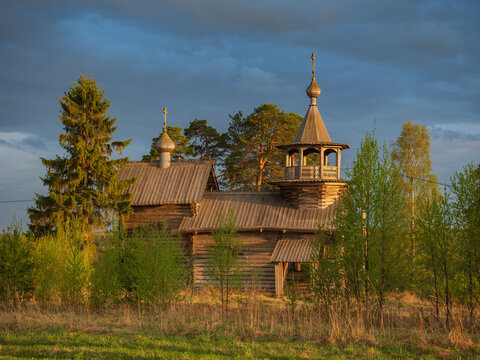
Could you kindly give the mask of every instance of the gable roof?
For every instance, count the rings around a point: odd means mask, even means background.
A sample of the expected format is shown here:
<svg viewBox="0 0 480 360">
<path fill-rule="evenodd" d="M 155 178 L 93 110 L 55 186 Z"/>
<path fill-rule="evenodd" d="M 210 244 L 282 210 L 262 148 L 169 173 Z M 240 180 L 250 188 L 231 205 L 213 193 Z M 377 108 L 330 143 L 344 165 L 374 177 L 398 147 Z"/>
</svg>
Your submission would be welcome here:
<svg viewBox="0 0 480 360">
<path fill-rule="evenodd" d="M 231 208 L 235 217 L 235 226 L 237 230 L 290 230 L 312 232 L 317 231 L 320 224 L 327 229 L 331 229 L 335 205 L 320 209 L 295 209 L 282 199 L 280 192 L 214 192 L 206 193 L 198 208 L 195 217 L 185 217 L 180 224 L 179 231 L 184 232 L 208 232 L 218 227 L 218 214 L 227 214 Z"/>
<path fill-rule="evenodd" d="M 133 193 L 132 206 L 156 205 L 173 204 L 187 204 L 200 202 L 206 189 L 209 178 L 213 173 L 214 161 L 194 161 L 186 162 L 172 162 L 169 168 L 159 168 L 157 164 L 153 162 L 132 162 L 120 169 L 118 176 L 118 180 L 137 178 L 136 182 L 127 189 L 127 192 Z"/>
</svg>

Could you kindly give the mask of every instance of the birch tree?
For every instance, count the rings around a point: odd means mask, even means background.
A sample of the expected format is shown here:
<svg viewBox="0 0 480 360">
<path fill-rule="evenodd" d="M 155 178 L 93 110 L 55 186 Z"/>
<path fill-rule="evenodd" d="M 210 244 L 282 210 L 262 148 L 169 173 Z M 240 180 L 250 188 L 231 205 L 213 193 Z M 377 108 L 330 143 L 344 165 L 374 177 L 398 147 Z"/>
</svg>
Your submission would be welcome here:
<svg viewBox="0 0 480 360">
<path fill-rule="evenodd" d="M 425 189 L 430 188 L 438 190 L 438 185 L 434 184 L 438 180 L 436 176 L 431 173 L 432 167 L 430 157 L 430 136 L 425 125 L 421 126 L 410 121 L 406 121 L 403 126 L 401 134 L 394 143 L 393 157 L 400 168 L 403 176 L 401 183 L 405 196 L 405 210 L 408 215 L 409 223 L 409 234 L 410 256 L 411 262 L 410 269 L 410 283 L 414 284 L 416 246 L 415 239 L 415 229 L 416 201 L 420 193 L 426 193 Z"/>
</svg>

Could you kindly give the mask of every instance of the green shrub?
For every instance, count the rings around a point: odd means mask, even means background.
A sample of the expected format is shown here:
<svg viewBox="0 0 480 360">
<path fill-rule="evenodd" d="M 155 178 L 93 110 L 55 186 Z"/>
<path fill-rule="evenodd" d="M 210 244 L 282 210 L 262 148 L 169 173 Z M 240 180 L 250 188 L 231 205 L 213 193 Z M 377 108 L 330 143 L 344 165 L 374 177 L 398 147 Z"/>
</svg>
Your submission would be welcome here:
<svg viewBox="0 0 480 360">
<path fill-rule="evenodd" d="M 132 239 L 133 244 L 132 248 L 134 252 L 134 263 L 125 267 L 127 273 L 133 281 L 133 290 L 136 297 L 146 303 L 155 304 L 159 304 L 165 307 L 173 302 L 177 301 L 180 291 L 185 287 L 188 276 L 187 261 L 181 238 L 175 235 L 168 229 L 165 223 L 160 230 L 153 226 L 148 227 L 141 229 L 135 233 Z"/>
<path fill-rule="evenodd" d="M 47 235 L 39 239 L 36 243 L 34 254 L 35 262 L 35 293 L 38 298 L 45 301 L 62 302 L 69 305 L 79 304 L 84 303 L 87 299 L 89 285 L 92 269 L 92 260 L 94 252 L 94 246 L 88 241 L 86 241 L 86 233 L 82 224 L 74 221 L 70 221 L 58 226 L 56 234 Z"/>
<path fill-rule="evenodd" d="M 62 281 L 62 273 L 64 265 L 65 245 L 61 239 L 54 235 L 46 235 L 36 240 L 34 252 L 35 268 L 35 289 L 34 294 L 37 299 L 56 303 L 60 301 L 60 285 Z"/>
<path fill-rule="evenodd" d="M 87 298 L 87 291 L 92 270 L 92 261 L 94 249 L 93 244 L 86 240 L 86 232 L 84 227 L 81 222 L 68 221 L 58 228 L 57 235 L 65 245 L 65 249 L 64 266 L 62 270 L 62 279 L 60 288 L 62 301 L 66 304 L 74 305 L 84 303 Z"/>
<path fill-rule="evenodd" d="M 10 227 L 0 236 L 0 300 L 9 302 L 12 301 L 16 304 L 20 300 L 26 296 L 30 296 L 33 289 L 33 277 L 34 263 L 32 255 L 32 238 L 25 236 L 21 229 L 21 224 L 17 222 L 14 218 Z"/>
<path fill-rule="evenodd" d="M 111 303 L 117 303 L 123 300 L 139 300 L 143 304 L 161 305 L 165 307 L 177 300 L 180 292 L 185 286 L 188 276 L 187 260 L 181 239 L 170 231 L 165 224 L 159 229 L 153 225 L 134 230 L 129 237 L 125 229 L 120 228 L 106 237 L 100 250 L 92 278 L 91 300 L 96 305 L 105 305 Z"/>
<path fill-rule="evenodd" d="M 127 289 L 131 288 L 126 280 L 126 275 L 124 270 L 125 256 L 126 231 L 123 229 L 119 229 L 102 238 L 98 247 L 98 253 L 97 260 L 94 266 L 91 282 L 91 303 L 96 306 L 114 304 L 119 303 Z"/>
</svg>

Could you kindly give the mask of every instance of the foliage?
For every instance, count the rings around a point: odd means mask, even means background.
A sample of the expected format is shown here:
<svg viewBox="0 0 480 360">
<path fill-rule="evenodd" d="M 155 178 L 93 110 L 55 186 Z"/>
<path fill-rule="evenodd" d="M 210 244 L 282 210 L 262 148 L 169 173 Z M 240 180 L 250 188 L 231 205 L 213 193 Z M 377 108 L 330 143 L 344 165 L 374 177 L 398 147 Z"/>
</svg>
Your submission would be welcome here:
<svg viewBox="0 0 480 360">
<path fill-rule="evenodd" d="M 134 230 L 131 236 L 121 227 L 105 239 L 104 247 L 97 260 L 93 281 L 92 302 L 97 305 L 107 305 L 111 303 L 117 303 L 123 300 L 135 299 L 147 304 L 159 304 L 165 307 L 178 300 L 179 292 L 185 287 L 188 275 L 187 261 L 181 239 L 172 233 L 165 224 L 159 229 L 153 225 Z"/>
<path fill-rule="evenodd" d="M 175 148 L 171 155 L 171 159 L 175 161 L 180 160 L 184 160 L 190 158 L 194 154 L 191 146 L 189 138 L 185 137 L 182 133 L 182 127 L 177 127 L 167 126 L 167 132 L 169 136 L 175 144 Z M 159 153 L 156 148 L 156 143 L 159 139 L 162 134 L 152 139 L 152 144 L 150 150 L 150 154 L 142 156 L 142 161 L 153 161 L 159 158 Z"/>
<path fill-rule="evenodd" d="M 160 230 L 153 226 L 138 230 L 133 238 L 135 242 L 134 256 L 135 264 L 132 275 L 135 280 L 133 286 L 134 292 L 138 299 L 153 304 L 160 304 L 164 307 L 176 301 L 181 290 L 185 287 L 188 275 L 187 263 L 183 246 L 180 236 L 175 236 L 165 223 Z"/>
<path fill-rule="evenodd" d="M 351 169 L 345 170 L 349 181 L 348 186 L 341 198 L 337 208 L 335 222 L 337 245 L 341 248 L 336 253 L 335 260 L 344 279 L 346 298 L 353 296 L 368 308 L 371 298 L 376 297 L 381 311 L 386 294 L 396 289 L 402 282 L 401 276 L 405 268 L 402 263 L 403 254 L 401 245 L 402 233 L 404 226 L 404 218 L 401 209 L 403 205 L 403 200 L 399 185 L 399 170 L 392 161 L 389 149 L 384 145 L 381 153 L 374 133 L 367 133 Z"/>
<path fill-rule="evenodd" d="M 35 277 L 34 281 L 35 287 L 35 295 L 36 299 L 47 302 L 53 302 L 57 303 L 61 301 L 60 286 L 62 283 L 62 278 L 66 248 L 65 244 L 62 238 L 53 234 L 48 234 L 35 240 L 34 258 L 35 260 Z"/>
<path fill-rule="evenodd" d="M 225 310 L 228 310 L 230 296 L 233 288 L 240 281 L 240 270 L 239 255 L 241 251 L 241 243 L 235 228 L 235 220 L 232 210 L 226 215 L 221 212 L 218 216 L 218 228 L 212 231 L 213 243 L 209 248 L 209 258 L 207 264 L 206 271 L 212 284 L 218 287 L 220 291 L 222 306 Z"/>
<path fill-rule="evenodd" d="M 416 206 L 417 199 L 421 196 L 436 196 L 439 191 L 437 183 L 438 178 L 431 173 L 432 169 L 430 154 L 430 137 L 426 125 L 421 126 L 410 121 L 404 123 L 400 135 L 394 144 L 393 158 L 400 168 L 403 176 L 400 180 L 402 189 L 405 196 L 405 211 L 408 216 L 409 223 L 410 257 L 410 281 L 412 285 L 414 281 L 414 274 L 418 272 L 415 265 L 415 255 L 416 251 L 415 236 L 415 228 Z"/>
<path fill-rule="evenodd" d="M 11 225 L 0 236 L 0 299 L 8 302 L 12 301 L 17 304 L 23 297 L 31 295 L 33 288 L 34 265 L 33 256 L 33 246 L 32 239 L 23 234 L 21 228 L 21 224 L 14 218 Z"/>
<path fill-rule="evenodd" d="M 455 230 L 459 240 L 458 250 L 459 262 L 459 273 L 455 282 L 458 286 L 458 296 L 461 301 L 468 305 L 470 316 L 470 322 L 472 322 L 475 308 L 477 307 L 480 300 L 480 189 L 480 167 L 470 163 L 463 168 L 463 172 L 457 173 L 451 178 L 453 199 L 452 208 L 455 220 Z"/>
<path fill-rule="evenodd" d="M 87 239 L 85 224 L 81 221 L 70 220 L 65 223 L 57 226 L 58 231 L 54 234 L 49 234 L 35 240 L 34 258 L 35 262 L 35 295 L 38 300 L 74 305 L 87 303 L 88 299 L 89 286 L 93 269 L 93 260 L 95 252 L 95 245 Z"/>
<path fill-rule="evenodd" d="M 30 228 L 36 235 L 44 234 L 56 230 L 55 225 L 74 218 L 93 228 L 100 228 L 108 224 L 116 215 L 131 212 L 130 203 L 131 195 L 122 193 L 132 182 L 131 180 L 117 181 L 117 170 L 127 162 L 129 158 L 110 159 L 113 149 L 120 153 L 131 141 L 111 141 L 116 128 L 116 119 L 107 114 L 111 102 L 104 98 L 104 92 L 91 77 L 86 79 L 83 75 L 59 100 L 61 107 L 60 119 L 63 125 L 64 133 L 60 134 L 59 141 L 67 155 L 63 157 L 58 156 L 54 159 L 40 159 L 47 170 L 46 176 L 42 179 L 49 192 L 46 196 L 37 194 L 36 205 L 27 210 L 31 221 Z"/>
<path fill-rule="evenodd" d="M 340 246 L 335 245 L 333 233 L 326 231 L 321 227 L 311 242 L 311 246 L 310 263 L 308 269 L 308 290 L 310 294 L 310 299 L 316 308 L 320 310 L 325 310 L 334 302 L 339 299 L 341 284 L 341 276 L 339 266 L 339 262 L 335 261 L 341 255 L 340 250 Z"/>
<path fill-rule="evenodd" d="M 207 125 L 207 120 L 203 120 L 195 119 L 194 121 L 190 122 L 189 127 L 184 130 L 184 134 L 191 142 L 191 148 L 194 156 L 203 159 L 217 159 L 221 157 L 223 153 L 224 143 L 224 138 L 216 129 L 211 126 Z"/>
<path fill-rule="evenodd" d="M 90 280 L 92 269 L 92 261 L 94 249 L 92 244 L 86 241 L 86 229 L 82 222 L 68 221 L 64 224 L 58 227 L 57 236 L 65 248 L 64 258 L 63 256 L 64 265 L 62 270 L 61 295 L 63 303 L 72 305 L 84 303 L 88 298 L 88 287 Z"/>
<path fill-rule="evenodd" d="M 284 161 L 284 152 L 276 148 L 277 145 L 284 144 L 290 141 L 294 136 L 302 119 L 299 115 L 282 111 L 274 104 L 264 104 L 254 109 L 250 115 L 244 116 L 241 111 L 230 117 L 231 121 L 228 130 L 225 135 L 226 149 L 223 178 L 226 186 L 231 189 L 246 189 L 258 191 L 272 187 L 267 182 L 283 177 Z"/>
<path fill-rule="evenodd" d="M 124 266 L 126 262 L 124 255 L 124 245 L 127 233 L 123 227 L 119 226 L 117 230 L 100 239 L 98 249 L 97 259 L 94 264 L 94 269 L 92 275 L 90 301 L 94 306 L 118 304 L 122 299 L 126 290 L 131 288 L 125 279 L 128 275 Z"/>
<path fill-rule="evenodd" d="M 454 277 L 456 257 L 456 253 L 458 249 L 458 244 L 453 229 L 453 215 L 448 195 L 433 198 L 427 202 L 422 206 L 420 216 L 418 217 L 419 239 L 423 251 L 427 256 L 429 261 L 426 269 L 431 272 L 434 282 L 434 291 L 433 295 L 435 300 L 437 315 L 439 314 L 438 308 L 439 298 L 442 297 L 445 308 L 446 320 L 446 325 L 448 329 L 451 316 L 452 297 L 452 284 Z"/>
</svg>

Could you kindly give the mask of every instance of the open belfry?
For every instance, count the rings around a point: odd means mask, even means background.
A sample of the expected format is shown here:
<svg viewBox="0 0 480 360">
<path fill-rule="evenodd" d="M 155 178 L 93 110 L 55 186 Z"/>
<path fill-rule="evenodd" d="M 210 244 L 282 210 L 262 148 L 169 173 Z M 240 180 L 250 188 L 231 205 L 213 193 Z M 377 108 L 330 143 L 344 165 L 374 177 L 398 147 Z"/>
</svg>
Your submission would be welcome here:
<svg viewBox="0 0 480 360">
<path fill-rule="evenodd" d="M 294 138 L 289 143 L 277 146 L 285 152 L 284 178 L 271 183 L 279 190 L 254 192 L 220 191 L 214 169 L 215 162 L 203 160 L 185 161 L 171 161 L 171 154 L 176 146 L 167 133 L 166 119 L 167 109 L 163 109 L 164 120 L 163 133 L 155 145 L 160 155 L 157 160 L 149 162 L 131 162 L 120 170 L 119 179 L 138 179 L 128 190 L 133 194 L 132 206 L 134 212 L 124 221 L 128 229 L 151 223 L 161 225 L 166 222 L 171 229 L 182 237 L 193 267 L 192 279 L 197 289 L 209 284 L 206 270 L 209 254 L 208 248 L 213 243 L 212 230 L 218 227 L 219 215 L 232 212 L 235 219 L 235 225 L 242 247 L 240 258 L 242 265 L 242 277 L 247 286 L 255 277 L 256 285 L 269 292 L 279 296 L 283 294 L 285 283 L 292 276 L 299 284 L 306 279 L 302 264 L 310 262 L 311 240 L 317 232 L 334 230 L 332 226 L 336 202 L 346 184 L 341 178 L 341 151 L 350 147 L 345 144 L 332 141 L 318 110 L 316 101 L 321 91 L 315 80 L 315 57 L 312 53 L 312 80 L 306 91 L 310 101 L 306 114 Z"/>
<path fill-rule="evenodd" d="M 283 180 L 274 183 L 281 191 L 284 199 L 296 208 L 323 208 L 334 203 L 345 186 L 345 182 L 341 180 L 341 151 L 350 147 L 345 144 L 332 142 L 317 107 L 316 100 L 322 91 L 315 80 L 315 55 L 312 53 L 312 80 L 306 91 L 310 101 L 308 110 L 293 140 L 288 144 L 277 146 L 285 151 L 285 175 Z"/>
</svg>

